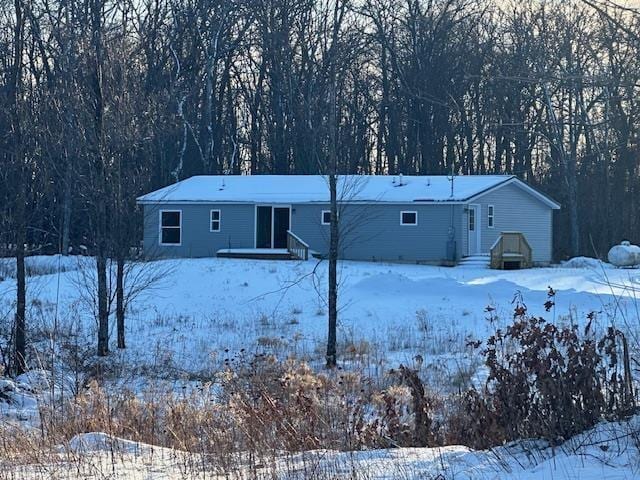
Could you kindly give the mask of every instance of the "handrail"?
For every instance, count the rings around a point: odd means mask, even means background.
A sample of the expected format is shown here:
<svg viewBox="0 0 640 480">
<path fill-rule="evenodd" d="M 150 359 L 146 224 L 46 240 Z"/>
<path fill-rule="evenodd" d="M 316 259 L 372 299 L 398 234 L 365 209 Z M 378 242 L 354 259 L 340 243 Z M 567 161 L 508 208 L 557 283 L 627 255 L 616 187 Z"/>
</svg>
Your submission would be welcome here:
<svg viewBox="0 0 640 480">
<path fill-rule="evenodd" d="M 293 231 L 287 230 L 287 250 L 294 256 L 302 260 L 308 260 L 309 252 L 309 245 L 292 232 Z"/>
<path fill-rule="evenodd" d="M 308 248 L 310 248 L 308 244 L 305 242 L 298 236 L 290 230 L 288 230 L 287 233 L 289 235 L 294 238 L 294 239 L 305 247 Z"/>
</svg>

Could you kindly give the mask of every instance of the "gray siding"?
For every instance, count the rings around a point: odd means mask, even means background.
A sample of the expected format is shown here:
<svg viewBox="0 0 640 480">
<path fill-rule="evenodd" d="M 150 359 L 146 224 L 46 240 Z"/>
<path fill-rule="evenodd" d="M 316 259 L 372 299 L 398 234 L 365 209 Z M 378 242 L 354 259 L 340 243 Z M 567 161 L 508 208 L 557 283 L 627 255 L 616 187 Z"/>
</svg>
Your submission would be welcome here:
<svg viewBox="0 0 640 480">
<path fill-rule="evenodd" d="M 362 260 L 413 261 L 437 264 L 445 260 L 449 228 L 453 217 L 458 258 L 467 254 L 467 216 L 462 205 L 380 204 L 364 205 L 351 204 L 342 206 L 340 214 L 341 236 L 341 257 L 345 259 Z M 146 257 L 204 257 L 215 256 L 217 250 L 225 248 L 253 248 L 255 244 L 255 204 L 220 204 L 205 204 L 144 205 L 144 249 Z M 480 205 L 479 226 L 481 230 L 481 250 L 487 253 L 501 231 L 519 231 L 524 233 L 532 247 L 534 262 L 549 263 L 552 259 L 552 209 L 517 186 L 510 184 L 482 196 L 471 203 Z M 328 204 L 292 204 L 291 230 L 310 245 L 311 249 L 324 254 L 328 252 L 329 226 L 321 224 L 321 211 L 330 209 Z M 164 246 L 159 243 L 159 210 L 182 210 L 182 244 L 178 246 Z M 405 210 L 418 212 L 418 226 L 400 226 L 400 213 Z M 210 232 L 210 209 L 219 209 L 221 213 L 221 232 Z M 488 205 L 494 205 L 495 228 L 487 228 Z"/>
<path fill-rule="evenodd" d="M 544 264 L 552 262 L 552 218 L 553 210 L 541 201 L 514 184 L 508 184 L 478 198 L 478 199 L 469 203 L 480 205 L 480 222 L 482 251 L 488 253 L 501 231 L 517 231 L 523 233 L 531 246 L 534 262 Z M 494 228 L 488 228 L 488 205 L 494 205 Z M 464 252 L 466 253 L 466 243 Z"/>
<path fill-rule="evenodd" d="M 459 226 L 462 206 L 409 204 L 403 205 L 392 204 L 358 205 L 350 204 L 341 207 L 340 215 L 341 245 L 340 254 L 342 258 L 356 260 L 414 261 L 438 263 L 446 260 L 446 247 L 452 211 L 454 216 L 454 225 Z M 314 250 L 323 254 L 328 252 L 329 234 L 329 225 L 321 225 L 321 211 L 330 209 L 328 204 L 298 204 L 293 206 L 295 210 L 292 214 L 292 230 Z M 418 211 L 418 226 L 400 226 L 400 211 Z M 456 227 L 456 237 L 459 253 L 462 239 L 462 231 Z"/>
<path fill-rule="evenodd" d="M 147 257 L 204 257 L 215 256 L 217 250 L 224 248 L 254 248 L 254 222 L 255 208 L 253 204 L 175 204 L 153 205 L 146 204 L 144 208 L 144 252 Z M 182 210 L 182 241 L 180 246 L 165 246 L 159 244 L 160 220 L 160 210 Z M 221 213 L 221 228 L 219 232 L 210 232 L 210 213 L 211 209 L 219 209 Z"/>
</svg>

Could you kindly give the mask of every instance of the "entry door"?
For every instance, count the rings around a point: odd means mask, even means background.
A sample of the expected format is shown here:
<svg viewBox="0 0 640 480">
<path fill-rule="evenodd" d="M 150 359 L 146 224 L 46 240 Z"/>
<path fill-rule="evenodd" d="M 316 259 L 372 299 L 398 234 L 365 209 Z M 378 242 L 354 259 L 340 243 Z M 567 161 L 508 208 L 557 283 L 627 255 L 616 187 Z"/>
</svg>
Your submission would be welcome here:
<svg viewBox="0 0 640 480">
<path fill-rule="evenodd" d="M 290 207 L 258 206 L 256 213 L 256 248 L 275 248 L 282 249 L 287 247 L 287 232 L 290 228 Z"/>
<path fill-rule="evenodd" d="M 256 233 L 256 248 L 272 248 L 272 206 L 257 206 Z"/>
<path fill-rule="evenodd" d="M 468 254 L 472 255 L 481 253 L 480 242 L 480 227 L 479 223 L 480 217 L 480 210 L 478 205 L 468 205 Z"/>
<path fill-rule="evenodd" d="M 283 249 L 287 247 L 287 233 L 290 228 L 290 209 L 287 207 L 274 207 L 273 212 L 273 248 Z"/>
</svg>

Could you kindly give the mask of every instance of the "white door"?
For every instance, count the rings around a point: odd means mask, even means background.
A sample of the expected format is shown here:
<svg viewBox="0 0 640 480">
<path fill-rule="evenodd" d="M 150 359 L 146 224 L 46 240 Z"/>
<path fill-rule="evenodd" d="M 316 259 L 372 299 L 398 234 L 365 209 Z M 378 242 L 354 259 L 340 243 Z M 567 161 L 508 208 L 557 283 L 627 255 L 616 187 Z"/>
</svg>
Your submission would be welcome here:
<svg viewBox="0 0 640 480">
<path fill-rule="evenodd" d="M 480 205 L 468 205 L 468 222 L 467 226 L 468 234 L 468 254 L 473 255 L 481 253 L 480 221 Z"/>
</svg>

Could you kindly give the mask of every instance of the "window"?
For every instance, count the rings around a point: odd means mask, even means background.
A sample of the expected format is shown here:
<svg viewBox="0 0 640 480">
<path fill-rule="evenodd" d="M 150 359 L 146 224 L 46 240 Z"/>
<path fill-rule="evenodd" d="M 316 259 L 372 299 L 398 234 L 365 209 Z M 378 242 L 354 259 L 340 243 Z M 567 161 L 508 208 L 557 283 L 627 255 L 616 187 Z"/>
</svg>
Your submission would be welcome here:
<svg viewBox="0 0 640 480">
<path fill-rule="evenodd" d="M 162 210 L 160 213 L 160 245 L 181 245 L 181 210 Z"/>
<path fill-rule="evenodd" d="M 322 225 L 330 225 L 331 223 L 331 211 L 329 210 L 323 210 L 322 212 L 321 221 Z"/>
<path fill-rule="evenodd" d="M 494 228 L 494 206 L 492 205 L 488 205 L 488 224 L 487 222 L 488 228 Z"/>
<path fill-rule="evenodd" d="M 476 212 L 475 208 L 469 208 L 468 212 L 469 218 L 468 217 L 469 222 L 468 229 L 469 227 L 469 231 L 475 231 L 476 218 L 475 217 Z"/>
<path fill-rule="evenodd" d="M 219 232 L 221 228 L 221 211 L 219 210 L 211 210 L 210 213 L 210 231 L 213 232 Z"/>
<path fill-rule="evenodd" d="M 402 211 L 401 213 L 400 224 L 403 225 L 417 225 L 417 212 L 415 211 Z"/>
</svg>

